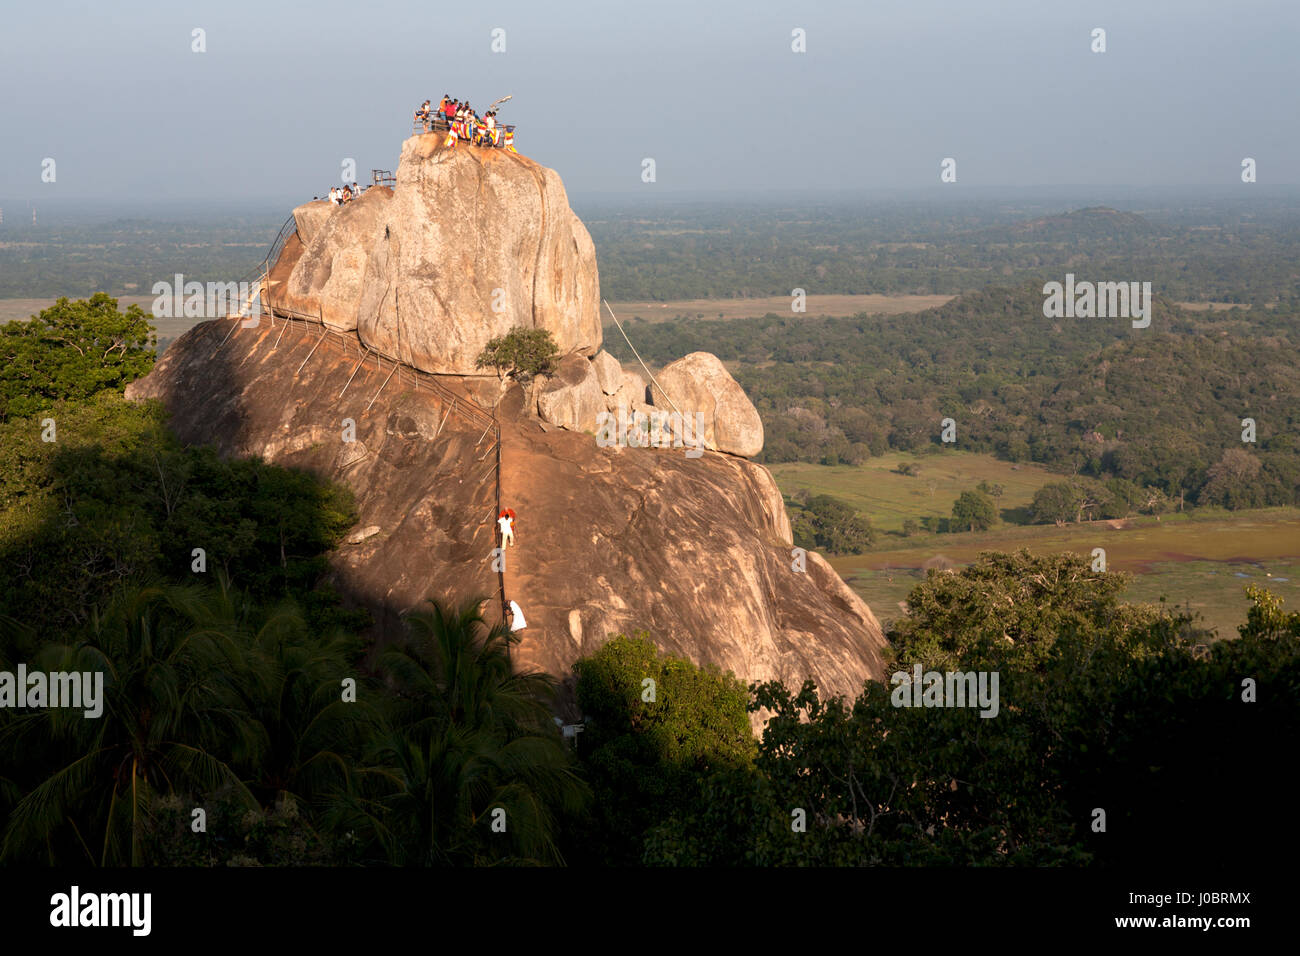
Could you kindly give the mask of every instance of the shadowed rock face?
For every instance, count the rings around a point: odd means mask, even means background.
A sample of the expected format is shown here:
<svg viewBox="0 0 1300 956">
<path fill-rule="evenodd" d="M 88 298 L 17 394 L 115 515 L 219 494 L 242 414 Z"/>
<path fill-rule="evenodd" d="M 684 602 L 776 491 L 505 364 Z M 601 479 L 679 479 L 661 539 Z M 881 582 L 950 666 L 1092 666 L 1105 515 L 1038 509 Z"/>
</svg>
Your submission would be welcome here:
<svg viewBox="0 0 1300 956">
<path fill-rule="evenodd" d="M 561 676 L 613 634 L 646 631 L 660 647 L 700 663 L 713 663 L 746 680 L 781 679 L 793 687 L 810 676 L 826 691 L 855 696 L 865 679 L 882 677 L 882 632 L 871 611 L 816 554 L 809 554 L 806 573 L 791 570 L 791 530 L 779 491 L 765 467 L 712 451 L 691 460 L 679 449 L 599 447 L 591 436 L 542 426 L 515 387 L 500 402 L 519 416 L 502 422 L 502 503 L 517 510 L 517 545 L 507 551 L 506 593 L 520 604 L 528 623 L 518 652 L 523 662 Z M 129 388 L 130 399 L 158 398 L 172 411 L 173 426 L 185 442 L 213 444 L 225 454 L 258 455 L 278 464 L 303 467 L 352 487 L 361 513 L 353 534 L 332 557 L 333 575 L 341 591 L 381 612 L 377 637 L 384 637 L 384 621 L 430 596 L 453 599 L 495 593 L 490 561 L 495 503 L 488 438 L 452 415 L 439 430 L 444 410 L 429 393 L 411 388 L 409 374 L 383 382 L 390 371 L 367 362 L 347 386 L 358 357 L 326 342 L 298 370 L 318 336 L 292 327 L 239 329 L 217 350 L 230 327 L 225 321 L 204 323 L 173 343 L 152 373 Z M 356 420 L 356 443 L 342 442 L 342 419 Z"/>
<path fill-rule="evenodd" d="M 549 329 L 562 353 L 596 354 L 602 342 L 595 251 L 588 232 L 570 208 L 559 174 L 510 151 L 444 146 L 442 137 L 430 134 L 411 137 L 403 145 L 395 189 L 369 188 L 359 199 L 338 208 L 326 202 L 311 202 L 295 210 L 301 251 L 287 244 L 281 258 L 286 267 L 273 270 L 272 302 L 324 320 L 338 330 L 356 330 L 368 345 L 426 372 L 476 374 L 475 359 L 489 340 L 517 327 Z"/>
</svg>

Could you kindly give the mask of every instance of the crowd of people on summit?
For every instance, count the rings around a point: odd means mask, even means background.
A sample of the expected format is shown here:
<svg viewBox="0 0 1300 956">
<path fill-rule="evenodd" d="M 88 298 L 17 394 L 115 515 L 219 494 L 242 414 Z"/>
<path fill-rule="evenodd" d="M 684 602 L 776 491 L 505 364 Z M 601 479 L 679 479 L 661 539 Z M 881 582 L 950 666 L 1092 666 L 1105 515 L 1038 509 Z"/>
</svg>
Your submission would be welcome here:
<svg viewBox="0 0 1300 956">
<path fill-rule="evenodd" d="M 480 116 L 468 101 L 462 102 L 445 93 L 436 107 L 427 98 L 415 112 L 415 121 L 422 126 L 424 132 L 447 130 L 446 145 L 451 146 L 462 140 L 476 146 L 505 148 L 516 152 L 513 142 L 514 127 L 499 125 L 496 110 L 491 108 Z"/>
<path fill-rule="evenodd" d="M 360 197 L 362 190 L 355 181 L 350 186 L 346 185 L 339 187 L 332 187 L 329 192 L 328 198 L 331 203 L 335 205 L 341 205 Z"/>
<path fill-rule="evenodd" d="M 501 148 L 516 152 L 514 144 L 514 126 L 498 124 L 496 108 L 489 108 L 480 116 L 467 100 L 463 102 L 445 94 L 435 107 L 428 98 L 417 108 L 414 115 L 415 122 L 425 133 L 447 131 L 446 146 L 453 146 L 461 140 L 475 146 Z M 334 205 L 344 205 L 360 197 L 363 189 L 354 181 L 352 184 L 333 187 L 329 190 L 328 201 Z"/>
</svg>

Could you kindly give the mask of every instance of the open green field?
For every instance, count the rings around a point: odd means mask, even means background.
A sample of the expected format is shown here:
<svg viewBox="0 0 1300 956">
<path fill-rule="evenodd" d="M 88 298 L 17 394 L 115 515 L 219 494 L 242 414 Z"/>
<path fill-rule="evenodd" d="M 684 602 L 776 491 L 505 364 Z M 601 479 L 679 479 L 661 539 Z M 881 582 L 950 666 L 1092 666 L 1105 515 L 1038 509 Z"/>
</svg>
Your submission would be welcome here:
<svg viewBox="0 0 1300 956">
<path fill-rule="evenodd" d="M 829 466 L 801 463 L 783 463 L 769 466 L 785 496 L 803 488 L 814 494 L 825 493 L 844 500 L 869 517 L 877 530 L 901 532 L 905 518 L 950 517 L 954 500 L 964 491 L 973 489 L 982 481 L 1003 485 L 1004 493 L 997 503 L 1004 520 L 1015 517 L 1022 521 L 1035 492 L 1045 484 L 1064 478 L 1035 464 L 1015 464 L 986 455 L 952 449 L 921 457 L 904 451 L 870 459 L 859 466 Z M 904 463 L 916 465 L 917 476 L 898 475 L 897 468 Z"/>
<path fill-rule="evenodd" d="M 1135 575 L 1126 595 L 1132 601 L 1157 602 L 1162 598 L 1193 610 L 1222 637 L 1233 637 L 1249 606 L 1243 587 L 1249 583 L 1265 584 L 1294 608 L 1300 605 L 1300 508 L 1276 508 L 1232 513 L 1216 510 L 1064 526 L 1004 524 L 986 532 L 901 536 L 905 518 L 948 517 L 955 497 L 983 480 L 1003 485 L 1005 492 L 998 503 L 1004 518 L 1022 516 L 1038 487 L 1062 477 L 1033 464 L 1016 465 L 990 456 L 954 450 L 923 456 L 903 452 L 873 459 L 860 466 L 825 466 L 795 463 L 770 465 L 784 495 L 801 489 L 834 495 L 858 508 L 882 533 L 869 553 L 828 558 L 831 564 L 884 621 L 900 617 L 908 591 L 925 577 L 926 567 L 962 567 L 983 551 L 1027 549 L 1037 553 L 1072 551 L 1091 558 L 1093 548 L 1105 548 L 1108 569 Z M 900 476 L 896 470 L 901 463 L 915 463 L 917 477 Z"/>
<path fill-rule="evenodd" d="M 1251 583 L 1265 585 L 1286 600 L 1289 609 L 1300 605 L 1300 508 L 1274 508 L 1243 512 L 1184 515 L 1096 522 L 1067 526 L 1004 526 L 988 532 L 919 535 L 904 541 L 890 536 L 888 546 L 868 553 L 829 558 L 830 563 L 870 605 L 882 620 L 899 617 L 909 589 L 924 578 L 926 566 L 963 567 L 984 550 L 1012 551 L 1022 547 L 1036 553 L 1072 551 L 1090 558 L 1095 547 L 1105 549 L 1108 570 L 1134 573 L 1134 579 L 1125 595 L 1132 601 L 1157 602 L 1163 597 L 1173 604 L 1189 607 L 1222 637 L 1233 637 L 1249 606 L 1243 587 Z"/>
</svg>

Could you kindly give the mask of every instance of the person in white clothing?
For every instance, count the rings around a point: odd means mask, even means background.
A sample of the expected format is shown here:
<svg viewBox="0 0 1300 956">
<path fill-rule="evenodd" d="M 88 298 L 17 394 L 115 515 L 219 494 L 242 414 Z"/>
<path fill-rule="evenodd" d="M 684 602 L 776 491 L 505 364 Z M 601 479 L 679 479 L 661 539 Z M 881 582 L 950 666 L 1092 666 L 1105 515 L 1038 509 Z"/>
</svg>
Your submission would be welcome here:
<svg viewBox="0 0 1300 956">
<path fill-rule="evenodd" d="M 498 519 L 498 523 L 503 548 L 514 543 L 514 537 L 511 519 L 508 515 L 503 512 Z"/>
<path fill-rule="evenodd" d="M 521 609 L 515 600 L 511 600 L 509 603 L 511 614 L 511 632 L 524 629 L 527 626 Z"/>
</svg>

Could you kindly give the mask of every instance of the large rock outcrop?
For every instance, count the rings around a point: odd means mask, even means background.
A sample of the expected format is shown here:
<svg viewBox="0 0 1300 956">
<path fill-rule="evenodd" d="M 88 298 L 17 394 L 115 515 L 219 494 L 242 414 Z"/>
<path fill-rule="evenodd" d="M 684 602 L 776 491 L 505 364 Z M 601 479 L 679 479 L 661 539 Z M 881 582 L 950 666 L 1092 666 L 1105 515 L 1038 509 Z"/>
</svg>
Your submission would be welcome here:
<svg viewBox="0 0 1300 956">
<path fill-rule="evenodd" d="M 361 199 L 341 207 L 320 200 L 300 207 L 294 213 L 301 250 L 287 246 L 281 256 L 293 256 L 294 264 L 285 281 L 272 285 L 272 303 L 322 320 L 332 328 L 351 331 L 358 327 L 358 318 L 366 306 L 368 273 L 374 246 L 387 227 L 388 213 L 393 200 L 391 190 L 371 189 Z"/>
<path fill-rule="evenodd" d="M 517 546 L 507 550 L 506 596 L 519 602 L 529 623 L 518 651 L 522 663 L 562 676 L 613 634 L 644 631 L 665 650 L 730 670 L 745 680 L 781 679 L 794 688 L 808 676 L 829 693 L 856 695 L 865 680 L 882 677 L 884 638 L 872 612 L 817 555 L 808 555 L 806 572 L 793 569 L 790 526 L 777 485 L 766 468 L 740 458 L 709 452 L 692 458 L 680 449 L 600 447 L 589 434 L 542 427 L 516 385 L 497 408 L 518 415 L 502 422 L 501 501 L 517 510 Z M 453 600 L 497 592 L 491 565 L 495 504 L 490 435 L 448 413 L 430 392 L 413 387 L 414 375 L 365 363 L 350 382 L 357 356 L 329 340 L 318 347 L 315 331 L 298 327 L 237 328 L 223 346 L 230 322 L 204 322 L 171 345 L 152 372 L 129 388 L 130 399 L 160 398 L 181 440 L 214 445 L 224 454 L 257 455 L 281 465 L 302 467 L 352 487 L 360 515 L 354 532 L 332 556 L 332 576 L 341 593 L 377 611 L 376 639 L 392 635 L 395 615 L 432 597 Z M 583 377 L 605 401 L 614 368 Z M 341 421 L 354 419 L 356 442 L 342 441 Z"/>
<path fill-rule="evenodd" d="M 417 135 L 404 142 L 394 189 L 371 187 L 358 199 L 339 208 L 321 201 L 296 208 L 297 242 L 287 243 L 271 278 L 272 303 L 323 319 L 334 328 L 357 331 L 365 344 L 417 368 L 436 373 L 474 374 L 476 358 L 487 341 L 516 327 L 549 329 L 562 353 L 596 354 L 602 342 L 597 263 L 590 235 L 570 208 L 559 174 L 523 156 L 506 150 L 444 145 L 440 135 Z"/>
</svg>

